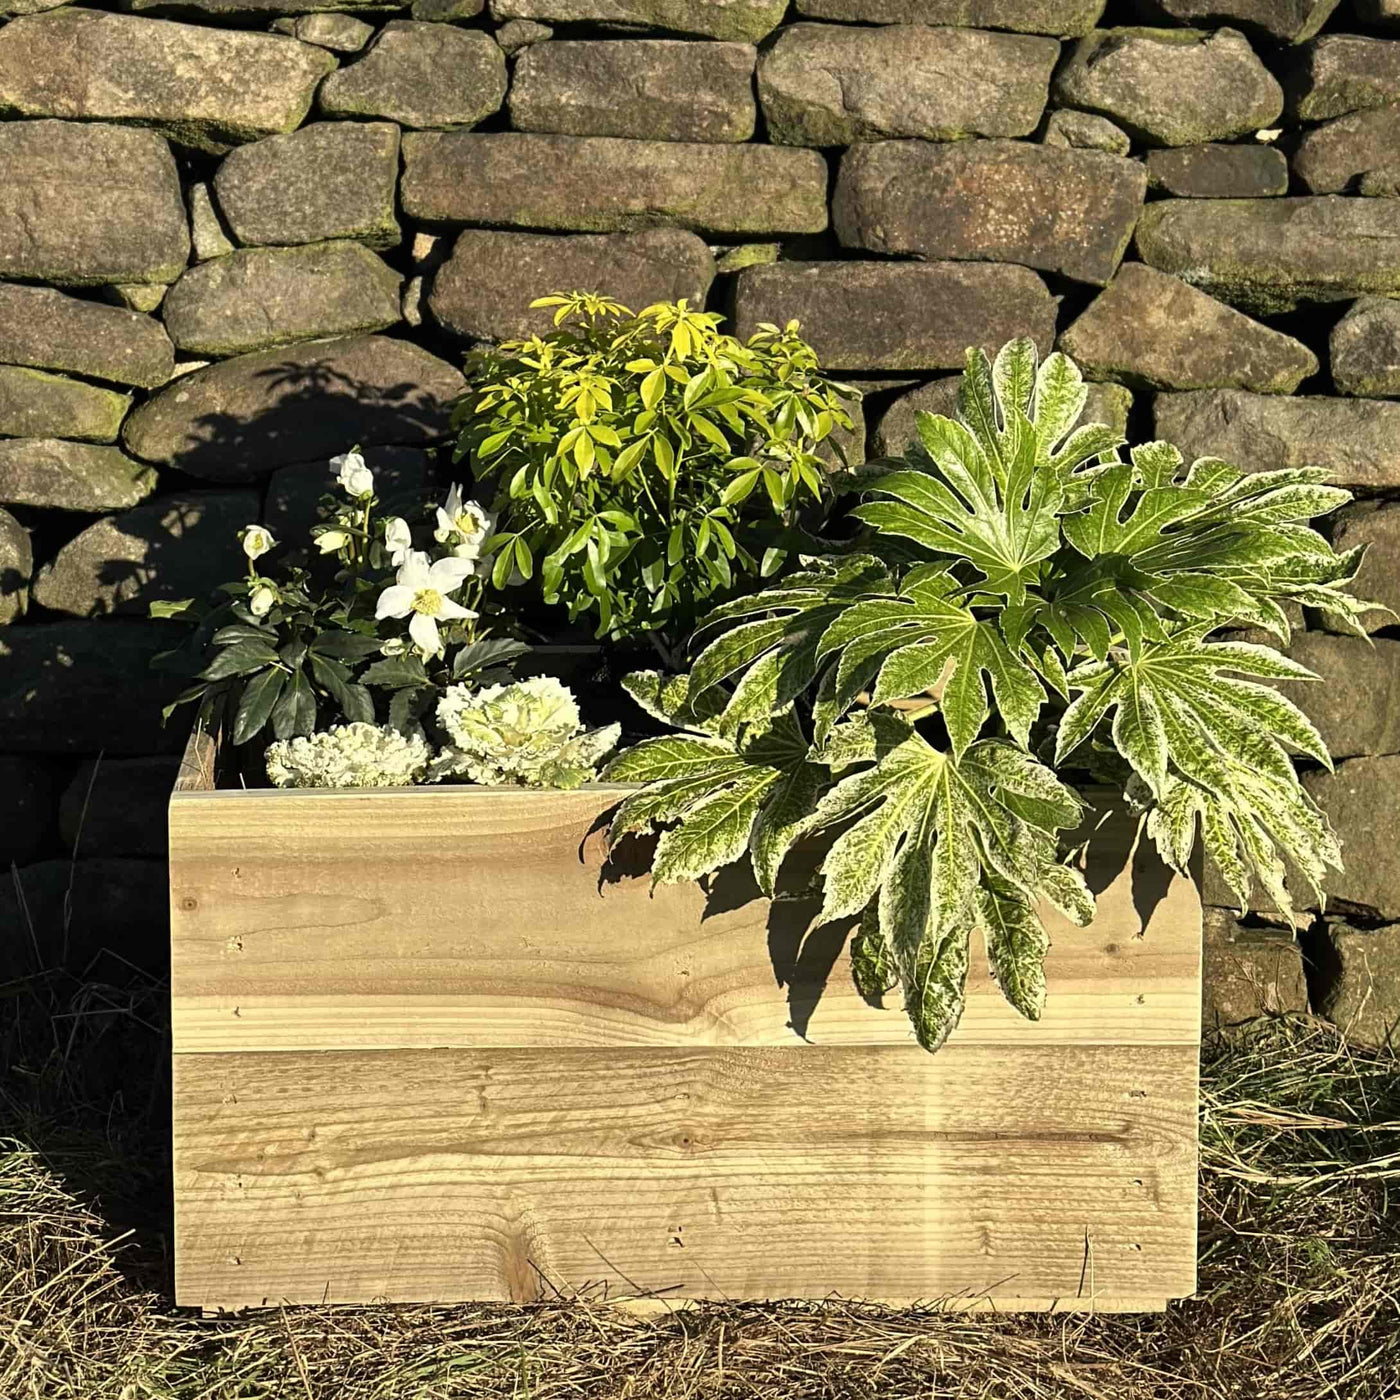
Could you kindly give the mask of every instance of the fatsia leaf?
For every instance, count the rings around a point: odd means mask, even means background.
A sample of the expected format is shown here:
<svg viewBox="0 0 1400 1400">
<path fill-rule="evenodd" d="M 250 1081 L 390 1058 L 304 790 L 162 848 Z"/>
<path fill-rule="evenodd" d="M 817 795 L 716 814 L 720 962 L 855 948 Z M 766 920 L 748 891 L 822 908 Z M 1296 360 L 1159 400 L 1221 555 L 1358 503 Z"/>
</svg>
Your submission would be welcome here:
<svg viewBox="0 0 1400 1400">
<path fill-rule="evenodd" d="M 880 929 L 876 904 L 872 903 L 866 909 L 850 944 L 850 960 L 853 982 L 858 992 L 867 1003 L 877 1007 L 881 1007 L 883 996 L 898 984 L 898 976 L 889 946 Z"/>
<path fill-rule="evenodd" d="M 979 734 L 989 714 L 986 685 L 989 678 L 998 711 L 1017 740 L 1025 745 L 1044 699 L 1044 690 L 1031 668 L 1008 647 L 995 623 L 980 620 L 969 608 L 924 591 L 914 596 L 902 592 L 895 596 L 859 599 L 832 618 L 815 649 L 818 661 L 837 656 L 834 714 L 843 714 L 873 676 L 873 704 L 877 706 L 927 693 L 936 694 L 957 756 L 963 754 Z"/>
<path fill-rule="evenodd" d="M 996 740 L 975 744 L 960 762 L 912 731 L 906 739 L 883 754 L 875 765 L 838 782 L 819 802 L 810 825 L 815 829 L 841 827 L 821 866 L 826 888 L 821 918 L 826 922 L 860 912 L 878 893 L 880 924 L 897 957 L 907 961 L 927 937 L 935 937 L 957 922 L 970 923 L 984 867 L 1031 899 L 1038 893 L 1043 869 L 1054 858 L 1054 830 L 1077 822 L 1081 808 L 1076 798 L 1046 771 L 1043 783 L 1023 771 L 1012 773 Z M 1020 798 L 1016 790 L 1042 787 L 1034 813 L 1046 819 L 1043 826 L 1032 824 L 1013 808 Z M 1057 808 L 1047 789 L 1053 786 L 1060 801 Z"/>
<path fill-rule="evenodd" d="M 656 671 L 637 671 L 623 677 L 622 687 L 640 707 L 652 716 L 678 728 L 711 733 L 725 703 L 723 694 L 716 691 L 700 694 L 692 703 L 690 691 L 690 677 L 688 672 L 667 677 Z"/>
<path fill-rule="evenodd" d="M 931 1053 L 940 1049 L 959 1021 L 965 1004 L 966 982 L 969 960 L 969 931 L 966 926 L 951 928 L 936 944 L 931 940 L 920 948 L 909 972 L 904 978 L 906 1008 L 920 1046 Z"/>
<path fill-rule="evenodd" d="M 716 728 L 732 736 L 743 726 L 785 706 L 803 692 L 816 676 L 817 643 L 828 625 L 852 602 L 873 591 L 888 591 L 893 585 L 887 566 L 867 554 L 835 560 L 812 560 L 809 568 L 785 580 L 774 589 L 737 600 L 712 612 L 696 633 L 702 639 L 727 623 L 732 623 L 704 646 L 690 671 L 691 705 L 726 680 L 736 681 Z M 758 671 L 751 681 L 747 677 L 751 670 Z"/>
<path fill-rule="evenodd" d="M 1045 958 L 1050 946 L 1050 939 L 1031 903 L 1018 892 L 992 880 L 983 886 L 978 896 L 978 915 L 984 934 L 990 971 L 1009 1003 L 1028 1020 L 1039 1020 L 1044 1008 L 1046 993 Z"/>
<path fill-rule="evenodd" d="M 653 883 L 673 883 L 705 876 L 751 851 L 755 874 L 761 887 L 770 894 L 784 857 L 802 831 L 829 776 L 821 766 L 807 762 L 808 744 L 794 716 L 784 713 L 761 736 L 740 745 L 717 736 L 689 734 L 646 740 L 621 754 L 604 771 L 606 780 L 645 784 L 620 802 L 610 826 L 610 842 L 626 834 L 664 828 L 652 864 Z"/>
<path fill-rule="evenodd" d="M 1067 356 L 1057 352 L 1047 357 L 1037 372 L 1031 416 L 1035 424 L 1038 458 L 1047 462 L 1053 451 L 1078 422 L 1088 398 L 1088 389 L 1078 368 Z"/>
<path fill-rule="evenodd" d="M 1285 914 L 1292 917 L 1292 901 L 1285 887 L 1285 857 L 1300 873 L 1318 899 L 1327 867 L 1339 867 L 1341 853 L 1325 819 L 1300 785 L 1284 744 L 1330 765 L 1327 750 L 1316 730 L 1299 709 L 1279 693 L 1244 677 L 1308 679 L 1313 674 L 1270 648 L 1235 642 L 1205 642 L 1196 628 L 1147 648 L 1136 662 L 1120 654 L 1076 668 L 1067 679 L 1078 694 L 1062 720 L 1057 745 L 1057 762 L 1083 743 L 1110 711 L 1116 711 L 1111 731 L 1114 743 L 1162 807 L 1149 820 L 1149 831 L 1167 861 L 1184 870 L 1198 816 L 1206 843 L 1245 906 L 1255 877 Z"/>
<path fill-rule="evenodd" d="M 1053 863 L 1046 866 L 1042 873 L 1040 892 L 1057 910 L 1077 926 L 1086 927 L 1093 921 L 1096 911 L 1095 899 L 1082 874 L 1070 865 Z"/>
<path fill-rule="evenodd" d="M 934 552 L 965 558 L 986 576 L 981 586 L 1015 604 L 1023 601 L 1027 585 L 1038 577 L 1038 566 L 1059 548 L 1063 486 L 1056 473 L 1038 465 L 1035 428 L 1021 411 L 1010 408 L 1007 429 L 990 447 L 960 422 L 920 412 L 916 418 L 921 440 L 937 472 L 910 471 L 882 476 L 872 483 L 866 495 L 880 497 L 856 508 L 851 514 L 883 533 L 902 536 Z"/>
</svg>

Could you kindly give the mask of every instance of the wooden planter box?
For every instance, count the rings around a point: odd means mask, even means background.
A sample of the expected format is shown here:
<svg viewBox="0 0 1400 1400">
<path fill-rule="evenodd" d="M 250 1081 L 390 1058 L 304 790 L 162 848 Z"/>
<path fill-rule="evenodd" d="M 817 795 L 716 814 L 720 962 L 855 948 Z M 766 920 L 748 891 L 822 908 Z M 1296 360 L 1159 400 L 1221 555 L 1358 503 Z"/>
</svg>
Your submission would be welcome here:
<svg viewBox="0 0 1400 1400">
<path fill-rule="evenodd" d="M 1191 882 L 1170 876 L 1119 815 L 1098 830 L 1090 881 L 1101 889 L 1098 921 L 1082 931 L 1053 916 L 1049 1006 L 1041 1023 L 1024 1022 L 1004 1003 L 975 947 L 966 1015 L 947 1047 L 934 1057 L 915 1047 L 901 1009 L 873 1010 L 854 993 L 841 947 L 845 930 L 809 930 L 814 900 L 763 901 L 737 880 L 650 891 L 646 877 L 605 868 L 601 820 L 620 790 L 600 785 L 569 793 L 462 787 L 319 793 L 214 789 L 212 743 L 196 735 L 170 809 L 177 1302 L 209 1308 L 329 1302 L 527 1300 L 563 1295 L 754 1299 L 840 1295 L 898 1302 L 944 1298 L 1005 1308 L 1155 1309 L 1195 1289 L 1200 910 Z"/>
</svg>

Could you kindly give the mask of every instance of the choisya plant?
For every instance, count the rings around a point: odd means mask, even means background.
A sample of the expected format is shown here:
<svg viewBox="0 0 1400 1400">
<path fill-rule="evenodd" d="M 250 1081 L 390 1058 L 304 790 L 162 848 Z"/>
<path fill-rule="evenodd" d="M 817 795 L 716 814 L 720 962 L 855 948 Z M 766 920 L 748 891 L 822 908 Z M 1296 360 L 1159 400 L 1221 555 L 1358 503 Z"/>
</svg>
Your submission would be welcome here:
<svg viewBox="0 0 1400 1400">
<path fill-rule="evenodd" d="M 831 500 L 821 447 L 842 456 L 838 430 L 852 427 L 841 399 L 857 395 L 820 374 L 814 352 L 799 336 L 797 324 L 763 326 L 744 344 L 716 329 L 722 318 L 680 302 L 651 305 L 635 315 L 619 303 L 593 293 L 541 297 L 531 307 L 555 307 L 555 332 L 510 343 L 468 357 L 471 386 L 456 408 L 457 460 L 468 459 L 475 479 L 493 484 L 497 529 L 489 545 L 493 584 L 537 575 L 545 602 L 565 605 L 570 620 L 589 617 L 599 638 L 622 639 L 649 632 L 659 640 L 684 636 L 707 601 L 726 594 L 738 580 L 776 573 L 799 536 L 799 510 Z"/>
<path fill-rule="evenodd" d="M 1246 623 L 1287 639 L 1286 601 L 1321 609 L 1352 628 L 1366 605 L 1347 594 L 1361 551 L 1338 554 L 1306 523 L 1350 499 L 1313 468 L 1247 474 L 1213 457 L 1189 464 L 1165 441 L 1136 446 L 1121 460 L 1122 437 L 1102 424 L 1076 427 L 1087 393 L 1074 363 L 1057 353 L 1038 366 L 1033 343 L 1020 339 L 995 358 L 969 351 L 955 419 L 919 414 L 919 444 L 865 474 L 855 517 L 869 528 L 850 550 L 804 559 L 801 571 L 714 610 L 696 632 L 694 661 L 686 675 L 633 674 L 626 684 L 638 702 L 681 732 L 642 742 L 613 760 L 605 776 L 644 785 L 617 808 L 611 835 L 662 829 L 652 864 L 656 882 L 689 881 L 746 858 L 765 893 L 799 837 L 825 836 L 823 921 L 860 917 L 851 952 L 857 985 L 870 996 L 898 982 L 919 1043 L 937 1050 L 960 1019 L 973 931 L 981 929 L 991 970 L 1011 1004 L 1034 1020 L 1044 1007 L 1047 935 L 1035 908 L 1042 897 L 1081 925 L 1094 916 L 1093 895 L 1060 847 L 1086 808 L 1059 772 L 1115 758 L 1165 860 L 1184 871 L 1198 834 L 1246 908 L 1255 879 L 1286 913 L 1285 858 L 1318 897 L 1325 870 L 1341 864 L 1337 839 L 1297 779 L 1289 751 L 1329 764 L 1324 742 L 1301 711 L 1266 682 L 1313 675 L 1275 649 L 1210 635 Z"/>
</svg>

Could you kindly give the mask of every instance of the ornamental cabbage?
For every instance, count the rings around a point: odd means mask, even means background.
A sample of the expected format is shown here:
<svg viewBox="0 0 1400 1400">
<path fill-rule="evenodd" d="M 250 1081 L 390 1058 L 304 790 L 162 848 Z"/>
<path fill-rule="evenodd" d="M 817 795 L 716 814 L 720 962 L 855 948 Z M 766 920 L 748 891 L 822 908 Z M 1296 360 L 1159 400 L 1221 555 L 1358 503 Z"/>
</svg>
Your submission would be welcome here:
<svg viewBox="0 0 1400 1400">
<path fill-rule="evenodd" d="M 437 720 L 453 741 L 432 764 L 429 778 L 464 777 L 473 783 L 571 789 L 594 778 L 596 766 L 617 746 L 621 725 L 584 732 L 578 707 L 568 688 L 552 677 L 536 677 L 518 683 L 498 684 L 475 691 L 467 685 L 450 686 L 437 706 Z"/>
</svg>

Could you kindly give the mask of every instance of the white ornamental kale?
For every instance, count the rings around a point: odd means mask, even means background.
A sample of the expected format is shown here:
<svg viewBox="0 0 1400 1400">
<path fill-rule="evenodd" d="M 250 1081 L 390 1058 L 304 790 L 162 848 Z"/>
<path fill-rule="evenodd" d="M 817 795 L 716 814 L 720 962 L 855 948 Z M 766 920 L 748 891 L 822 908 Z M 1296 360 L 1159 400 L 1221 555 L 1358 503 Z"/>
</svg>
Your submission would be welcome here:
<svg viewBox="0 0 1400 1400">
<path fill-rule="evenodd" d="M 394 729 L 356 721 L 302 737 L 271 743 L 266 754 L 267 774 L 275 786 L 286 788 L 364 788 L 408 786 L 422 781 L 433 752 L 421 733 L 407 736 Z"/>
<path fill-rule="evenodd" d="M 450 686 L 437 706 L 437 719 L 453 741 L 431 765 L 430 778 L 463 777 L 476 784 L 572 789 L 593 778 L 597 765 L 616 747 L 621 725 L 584 732 L 577 704 L 568 688 L 552 677 L 536 677 L 521 682 L 495 685 L 476 691 L 465 685 Z"/>
</svg>

